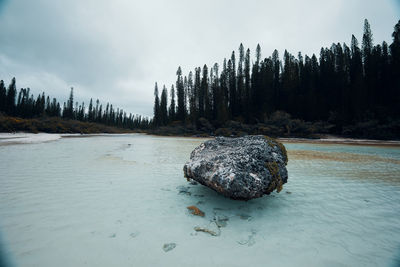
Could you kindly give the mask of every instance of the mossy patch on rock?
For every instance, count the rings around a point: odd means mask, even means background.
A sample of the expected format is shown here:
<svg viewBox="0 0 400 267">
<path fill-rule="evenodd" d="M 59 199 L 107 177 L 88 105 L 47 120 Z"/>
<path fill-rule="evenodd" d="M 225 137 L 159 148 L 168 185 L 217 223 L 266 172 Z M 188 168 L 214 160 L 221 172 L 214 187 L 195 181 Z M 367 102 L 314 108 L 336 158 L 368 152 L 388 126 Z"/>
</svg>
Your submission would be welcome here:
<svg viewBox="0 0 400 267">
<path fill-rule="evenodd" d="M 271 146 L 272 148 L 276 148 L 274 147 L 276 146 L 275 143 L 278 143 L 276 140 L 268 136 L 264 136 L 264 137 L 267 141 L 270 147 Z"/>
<path fill-rule="evenodd" d="M 264 137 L 267 141 L 269 145 L 273 148 L 276 148 L 274 147 L 278 146 L 284 156 L 285 160 L 285 165 L 287 165 L 288 161 L 288 157 L 286 149 L 284 145 L 280 142 L 275 139 L 268 136 L 264 136 Z"/>
<path fill-rule="evenodd" d="M 281 177 L 280 177 L 278 164 L 275 162 L 266 162 L 266 166 L 270 173 L 273 177 L 273 181 L 271 181 L 270 186 L 269 185 L 267 192 L 271 192 L 276 188 L 278 193 L 282 190 L 283 186 L 283 182 Z M 270 146 L 274 148 L 277 146 L 281 150 L 282 154 L 284 157 L 284 164 L 287 165 L 288 161 L 288 157 L 286 149 L 284 145 L 280 142 L 268 136 L 264 136 Z"/>
<path fill-rule="evenodd" d="M 267 191 L 269 192 L 267 193 L 274 191 L 272 190 L 277 189 L 278 194 L 282 189 L 283 188 L 283 184 L 279 171 L 279 167 L 277 163 L 275 162 L 266 162 L 265 164 L 267 168 L 271 175 L 272 175 L 273 179 L 270 184 Z"/>
<path fill-rule="evenodd" d="M 277 141 L 277 144 L 285 158 L 285 164 L 286 166 L 288 162 L 288 158 L 287 151 L 284 145 L 281 143 Z"/>
</svg>

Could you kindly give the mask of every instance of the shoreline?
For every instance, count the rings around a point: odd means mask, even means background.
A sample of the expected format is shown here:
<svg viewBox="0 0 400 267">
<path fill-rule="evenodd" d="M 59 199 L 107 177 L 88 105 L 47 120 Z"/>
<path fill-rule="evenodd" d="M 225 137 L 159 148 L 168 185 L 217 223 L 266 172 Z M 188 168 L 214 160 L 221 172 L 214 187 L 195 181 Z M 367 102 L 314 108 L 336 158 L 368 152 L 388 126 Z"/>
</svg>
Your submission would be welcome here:
<svg viewBox="0 0 400 267">
<path fill-rule="evenodd" d="M 24 132 L 20 132 L 8 133 L 0 132 L 0 146 L 8 145 L 25 144 L 31 144 L 44 143 L 58 140 L 64 138 L 87 138 L 101 136 L 116 136 L 121 135 L 142 134 L 140 133 L 93 133 L 89 134 L 69 133 L 48 133 L 42 132 L 36 133 Z"/>
<path fill-rule="evenodd" d="M 73 133 L 75 134 L 67 133 L 62 134 L 56 133 L 43 133 L 45 132 L 36 133 L 22 132 L 8 133 L 0 133 L 0 145 L 25 144 L 48 142 L 58 140 L 62 138 L 84 138 L 100 136 L 137 135 L 135 134 L 140 134 L 158 137 L 162 137 L 197 138 L 201 139 L 206 138 L 215 138 L 215 136 L 196 136 L 162 135 L 156 135 L 149 133 L 101 133 L 85 134 Z M 313 144 L 336 145 L 334 144 L 343 145 L 360 145 L 375 146 L 396 147 L 400 147 L 400 140 L 385 140 L 367 139 L 345 138 L 347 137 L 334 136 L 328 135 L 330 136 L 323 136 L 319 139 L 305 138 L 299 138 L 293 137 L 289 138 L 285 137 L 278 137 L 277 140 L 284 143 L 308 143 Z"/>
<path fill-rule="evenodd" d="M 277 138 L 278 141 L 286 143 L 300 143 L 321 144 L 332 145 L 336 144 L 345 145 L 358 145 L 379 146 L 396 147 L 400 147 L 400 141 L 394 140 L 387 140 L 365 139 L 348 138 L 338 137 L 333 137 L 331 138 L 310 139 L 304 138 Z"/>
</svg>

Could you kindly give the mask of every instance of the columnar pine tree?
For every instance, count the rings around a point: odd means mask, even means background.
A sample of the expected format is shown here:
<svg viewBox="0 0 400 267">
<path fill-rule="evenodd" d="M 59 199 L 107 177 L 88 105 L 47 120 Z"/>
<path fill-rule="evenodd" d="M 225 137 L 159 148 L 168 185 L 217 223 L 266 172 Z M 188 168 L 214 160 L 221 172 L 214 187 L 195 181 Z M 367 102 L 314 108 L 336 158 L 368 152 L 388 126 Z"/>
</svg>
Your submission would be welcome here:
<svg viewBox="0 0 400 267">
<path fill-rule="evenodd" d="M 175 90 L 173 84 L 171 87 L 170 94 L 171 100 L 169 110 L 169 119 L 170 121 L 174 121 L 176 117 L 176 113 L 175 96 Z"/>
<path fill-rule="evenodd" d="M 185 119 L 185 100 L 184 85 L 183 81 L 181 68 L 179 67 L 176 74 L 177 74 L 176 88 L 177 92 L 177 105 L 178 103 L 177 110 L 177 115 L 176 113 L 177 120 L 184 121 Z"/>
<path fill-rule="evenodd" d="M 6 102 L 6 112 L 9 114 L 13 115 L 15 114 L 15 110 L 16 92 L 16 79 L 14 78 L 13 77 L 11 83 L 9 86 L 7 91 Z"/>
<path fill-rule="evenodd" d="M 168 121 L 168 117 L 167 102 L 168 102 L 167 98 L 168 94 L 166 86 L 164 84 L 163 89 L 161 94 L 160 109 L 160 117 L 161 125 L 167 125 Z"/>
<path fill-rule="evenodd" d="M 245 91 L 244 86 L 244 73 L 243 69 L 244 59 L 244 48 L 242 42 L 239 47 L 239 59 L 238 63 L 237 82 L 237 101 L 236 106 L 237 104 L 237 110 L 238 114 L 243 114 L 243 107 Z"/>
<path fill-rule="evenodd" d="M 0 112 L 6 112 L 6 108 L 7 98 L 6 100 L 7 93 L 5 85 L 3 80 L 1 80 L 0 83 Z"/>
<path fill-rule="evenodd" d="M 247 49 L 244 62 L 245 66 L 244 67 L 245 90 L 243 105 L 243 112 L 246 119 L 246 123 L 250 121 L 250 117 L 251 95 L 251 89 L 250 70 L 250 49 Z"/>
<path fill-rule="evenodd" d="M 188 91 L 189 105 L 189 109 L 190 119 L 193 123 L 194 122 L 197 120 L 197 115 L 196 98 L 197 100 L 196 93 L 193 79 L 193 75 L 192 71 L 190 71 L 188 77 Z"/>
<path fill-rule="evenodd" d="M 237 91 L 236 87 L 237 83 L 236 78 L 236 63 L 235 52 L 233 51 L 231 55 L 231 58 L 229 62 L 228 60 L 229 81 L 229 97 L 230 117 L 233 118 L 237 116 L 238 116 L 237 107 Z"/>
<path fill-rule="evenodd" d="M 157 83 L 155 83 L 154 95 L 155 97 L 153 112 L 154 112 L 154 117 L 153 122 L 155 126 L 160 126 L 161 122 L 160 113 L 160 104 L 158 88 Z M 112 111 L 112 107 L 111 105 L 111 109 Z"/>
</svg>

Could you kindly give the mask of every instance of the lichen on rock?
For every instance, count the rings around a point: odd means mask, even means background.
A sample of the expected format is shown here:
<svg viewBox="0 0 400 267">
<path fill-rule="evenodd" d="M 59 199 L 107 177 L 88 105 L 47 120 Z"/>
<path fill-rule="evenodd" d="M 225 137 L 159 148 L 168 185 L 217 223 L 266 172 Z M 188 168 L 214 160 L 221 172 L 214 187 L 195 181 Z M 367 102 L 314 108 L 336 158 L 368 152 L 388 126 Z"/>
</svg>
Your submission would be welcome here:
<svg viewBox="0 0 400 267">
<path fill-rule="evenodd" d="M 285 147 L 277 141 L 271 138 L 263 136 L 246 136 L 238 138 L 234 138 L 218 137 L 214 140 L 210 140 L 203 143 L 192 151 L 189 162 L 184 165 L 184 174 L 186 178 L 195 180 L 200 183 L 230 198 L 246 200 L 263 196 L 270 193 L 275 190 L 282 191 L 282 185 L 287 182 L 288 175 L 286 167 L 288 159 Z"/>
</svg>

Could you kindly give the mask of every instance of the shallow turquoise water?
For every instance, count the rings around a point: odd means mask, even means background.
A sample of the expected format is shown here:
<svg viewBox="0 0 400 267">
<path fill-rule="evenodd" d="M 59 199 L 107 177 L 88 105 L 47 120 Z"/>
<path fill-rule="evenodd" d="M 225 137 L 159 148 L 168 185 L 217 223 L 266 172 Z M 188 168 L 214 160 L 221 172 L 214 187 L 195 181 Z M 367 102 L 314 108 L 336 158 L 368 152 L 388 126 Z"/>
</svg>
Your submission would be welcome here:
<svg viewBox="0 0 400 267">
<path fill-rule="evenodd" d="M 302 144 L 286 144 L 289 154 L 289 181 L 281 192 L 246 202 L 227 199 L 203 186 L 189 184 L 183 176 L 182 168 L 190 153 L 204 139 L 159 137 L 140 135 L 121 135 L 84 138 L 67 138 L 47 143 L 0 146 L 0 230 L 4 254 L 14 266 L 245 266 L 383 266 L 396 266 L 400 264 L 400 148 L 364 146 Z M 220 236 L 194 231 L 194 226 L 211 227 L 214 216 L 227 216 L 227 227 L 220 228 Z M 196 204 L 206 214 L 205 218 L 190 215 L 185 207 Z M 173 250 L 166 252 L 161 248 L 167 243 L 177 243 Z"/>
</svg>

